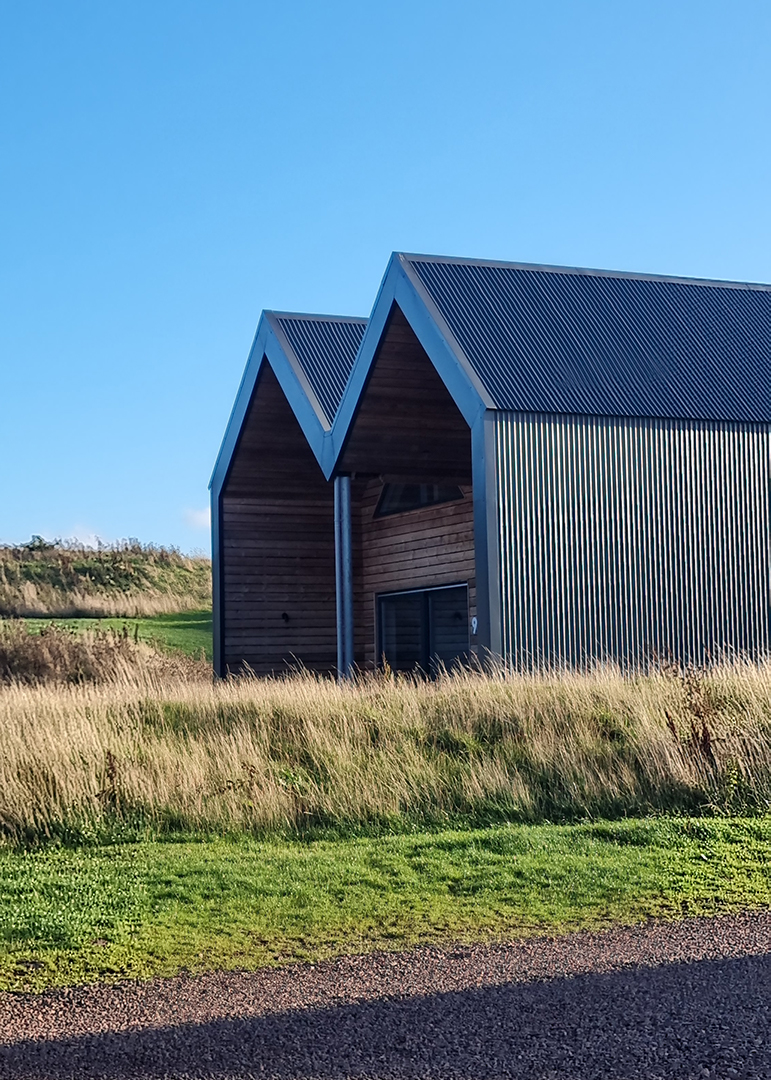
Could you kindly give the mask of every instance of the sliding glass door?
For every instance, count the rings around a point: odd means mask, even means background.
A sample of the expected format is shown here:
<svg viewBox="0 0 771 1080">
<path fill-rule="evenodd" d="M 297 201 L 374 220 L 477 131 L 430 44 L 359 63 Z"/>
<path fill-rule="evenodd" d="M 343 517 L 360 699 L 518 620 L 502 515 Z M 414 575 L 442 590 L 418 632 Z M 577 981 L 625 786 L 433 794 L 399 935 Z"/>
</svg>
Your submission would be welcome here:
<svg viewBox="0 0 771 1080">
<path fill-rule="evenodd" d="M 468 606 L 468 590 L 466 584 L 454 586 L 379 595 L 377 599 L 378 633 L 378 656 L 385 660 L 392 670 L 404 672 L 418 670 L 433 675 L 443 666 L 447 668 L 467 660 L 469 651 Z"/>
</svg>

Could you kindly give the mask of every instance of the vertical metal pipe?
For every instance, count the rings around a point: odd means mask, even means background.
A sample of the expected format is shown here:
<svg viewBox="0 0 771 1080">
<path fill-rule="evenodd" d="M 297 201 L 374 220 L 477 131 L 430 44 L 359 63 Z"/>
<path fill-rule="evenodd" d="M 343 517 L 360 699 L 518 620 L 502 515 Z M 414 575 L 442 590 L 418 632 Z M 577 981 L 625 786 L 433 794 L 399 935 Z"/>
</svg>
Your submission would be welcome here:
<svg viewBox="0 0 771 1080">
<path fill-rule="evenodd" d="M 334 514 L 335 536 L 337 637 L 337 662 L 338 678 L 342 679 L 351 677 L 354 661 L 353 604 L 352 528 L 350 476 L 340 475 L 334 479 Z"/>
<path fill-rule="evenodd" d="M 221 505 L 222 497 L 220 492 L 212 485 L 211 496 L 212 560 L 212 601 L 213 623 L 213 665 L 215 676 L 222 677 L 226 676 L 225 651 L 225 629 L 224 610 L 225 598 L 223 585 L 223 572 L 222 541 L 223 533 L 221 516 L 222 510 Z"/>
</svg>

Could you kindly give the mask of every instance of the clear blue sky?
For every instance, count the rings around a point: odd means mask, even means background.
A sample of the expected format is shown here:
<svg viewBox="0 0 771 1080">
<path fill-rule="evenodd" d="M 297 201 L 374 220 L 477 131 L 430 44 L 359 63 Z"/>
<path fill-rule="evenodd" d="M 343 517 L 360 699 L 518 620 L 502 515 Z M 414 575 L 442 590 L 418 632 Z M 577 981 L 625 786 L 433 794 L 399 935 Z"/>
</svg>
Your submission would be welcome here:
<svg viewBox="0 0 771 1080">
<path fill-rule="evenodd" d="M 262 307 L 367 315 L 393 249 L 771 282 L 771 4 L 766 0 L 459 2 L 452 0 L 261 2 L 257 0 L 0 0 L 0 541 L 23 541 L 31 536 L 127 537 L 208 550 L 207 483 Z"/>
</svg>

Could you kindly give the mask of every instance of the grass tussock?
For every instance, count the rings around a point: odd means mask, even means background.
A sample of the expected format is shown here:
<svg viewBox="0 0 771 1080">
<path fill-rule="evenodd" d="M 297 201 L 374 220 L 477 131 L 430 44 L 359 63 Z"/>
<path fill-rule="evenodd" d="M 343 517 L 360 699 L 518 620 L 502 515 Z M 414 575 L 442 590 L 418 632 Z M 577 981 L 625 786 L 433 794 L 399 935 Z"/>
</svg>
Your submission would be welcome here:
<svg viewBox="0 0 771 1080">
<path fill-rule="evenodd" d="M 456 674 L 432 683 L 380 676 L 343 686 L 305 674 L 277 680 L 240 679 L 216 684 L 192 666 L 175 676 L 148 666 L 126 666 L 107 682 L 50 686 L 13 683 L 0 688 L 0 831 L 9 841 L 129 835 L 134 829 L 303 833 L 314 826 L 396 828 L 450 821 L 560 821 L 666 812 L 767 813 L 771 796 L 771 666 L 732 665 L 701 675 L 656 674 L 630 679 L 613 670 L 549 676 Z"/>
<path fill-rule="evenodd" d="M 173 549 L 144 544 L 131 540 L 112 545 L 101 545 L 95 549 L 60 541 L 48 542 L 35 536 L 29 544 L 0 547 L 0 616 L 39 618 L 112 617 L 136 618 L 205 608 L 211 604 L 211 565 L 209 559 L 188 557 Z"/>
</svg>

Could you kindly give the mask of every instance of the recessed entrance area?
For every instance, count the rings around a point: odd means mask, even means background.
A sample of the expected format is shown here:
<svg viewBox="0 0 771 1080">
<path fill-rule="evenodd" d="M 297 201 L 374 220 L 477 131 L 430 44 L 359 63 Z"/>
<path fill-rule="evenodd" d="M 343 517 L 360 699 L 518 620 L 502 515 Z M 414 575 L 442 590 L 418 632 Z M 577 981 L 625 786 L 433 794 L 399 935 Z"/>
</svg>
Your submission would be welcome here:
<svg viewBox="0 0 771 1080">
<path fill-rule="evenodd" d="M 449 649 L 449 660 L 468 653 L 468 619 L 476 617 L 476 560 L 470 428 L 401 310 L 394 304 L 338 465 L 339 474 L 351 476 L 354 633 L 354 663 L 364 670 L 373 670 L 381 663 L 384 645 L 395 670 L 431 670 L 431 654 L 438 646 L 415 642 L 408 648 L 408 623 L 424 617 L 407 614 L 418 601 L 384 602 L 393 631 L 397 614 L 404 627 L 397 642 L 390 631 L 383 635 L 378 597 L 456 586 L 465 587 L 460 644 Z"/>
<path fill-rule="evenodd" d="M 463 584 L 452 586 L 382 594 L 377 597 L 377 618 L 379 655 L 393 671 L 404 672 L 420 670 L 434 677 L 442 667 L 449 669 L 458 664 L 467 662 L 469 653 L 468 586 Z"/>
</svg>

